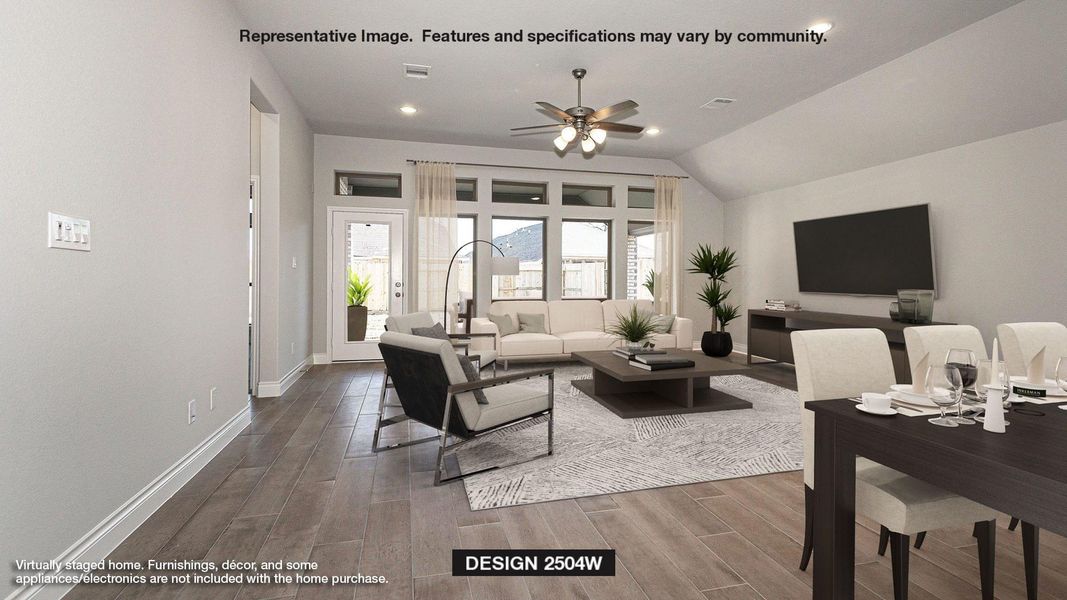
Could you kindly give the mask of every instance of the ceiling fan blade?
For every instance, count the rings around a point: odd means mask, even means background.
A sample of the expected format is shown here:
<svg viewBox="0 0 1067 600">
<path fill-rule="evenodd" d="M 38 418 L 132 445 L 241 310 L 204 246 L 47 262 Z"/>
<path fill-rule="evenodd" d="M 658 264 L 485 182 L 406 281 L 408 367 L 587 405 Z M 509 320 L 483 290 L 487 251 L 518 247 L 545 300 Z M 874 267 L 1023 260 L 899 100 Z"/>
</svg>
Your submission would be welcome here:
<svg viewBox="0 0 1067 600">
<path fill-rule="evenodd" d="M 595 127 L 608 131 L 635 133 L 639 133 L 643 131 L 643 127 L 636 126 L 618 123 L 606 122 L 603 121 L 595 123 Z"/>
<path fill-rule="evenodd" d="M 518 131 L 538 129 L 547 128 L 561 128 L 566 126 L 566 124 L 560 123 L 555 124 L 532 126 L 520 127 L 516 128 L 512 128 L 511 131 Z"/>
<path fill-rule="evenodd" d="M 602 108 L 596 111 L 588 117 L 588 121 L 599 121 L 616 114 L 632 110 L 638 107 L 637 103 L 631 100 L 627 100 L 616 104 Z"/>
<path fill-rule="evenodd" d="M 569 121 L 572 117 L 567 113 L 561 109 L 547 102 L 536 102 L 536 104 L 540 106 L 558 118 L 565 121 Z"/>
</svg>

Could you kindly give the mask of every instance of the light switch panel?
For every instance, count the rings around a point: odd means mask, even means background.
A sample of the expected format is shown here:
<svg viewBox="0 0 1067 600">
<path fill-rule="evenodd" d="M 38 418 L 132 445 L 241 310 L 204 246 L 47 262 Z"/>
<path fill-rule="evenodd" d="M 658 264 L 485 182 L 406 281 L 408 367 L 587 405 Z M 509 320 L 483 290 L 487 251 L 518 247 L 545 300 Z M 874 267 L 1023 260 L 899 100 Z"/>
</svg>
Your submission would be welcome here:
<svg viewBox="0 0 1067 600">
<path fill-rule="evenodd" d="M 48 247 L 52 248 L 85 251 L 91 251 L 91 228 L 89 220 L 72 217 L 56 213 L 48 212 Z"/>
</svg>

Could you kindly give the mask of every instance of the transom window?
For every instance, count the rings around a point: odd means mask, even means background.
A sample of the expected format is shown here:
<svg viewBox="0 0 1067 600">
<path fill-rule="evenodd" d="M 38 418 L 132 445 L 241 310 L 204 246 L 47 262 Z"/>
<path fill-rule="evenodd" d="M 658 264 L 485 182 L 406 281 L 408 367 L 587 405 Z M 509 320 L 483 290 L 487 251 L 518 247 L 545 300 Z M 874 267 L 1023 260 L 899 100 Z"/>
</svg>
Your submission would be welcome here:
<svg viewBox="0 0 1067 600">
<path fill-rule="evenodd" d="M 543 183 L 529 182 L 501 181 L 496 180 L 492 181 L 492 202 L 504 203 L 547 204 L 547 184 Z"/>
<path fill-rule="evenodd" d="M 393 174 L 347 172 L 335 172 L 335 195 L 344 196 L 361 196 L 401 198 L 401 174 Z"/>
<path fill-rule="evenodd" d="M 628 208 L 637 208 L 650 209 L 654 208 L 654 188 L 628 187 Z"/>
<path fill-rule="evenodd" d="M 598 186 L 567 184 L 563 184 L 562 189 L 562 204 L 572 206 L 584 206 L 607 207 L 613 206 L 612 193 L 612 188 L 609 186 Z"/>
</svg>

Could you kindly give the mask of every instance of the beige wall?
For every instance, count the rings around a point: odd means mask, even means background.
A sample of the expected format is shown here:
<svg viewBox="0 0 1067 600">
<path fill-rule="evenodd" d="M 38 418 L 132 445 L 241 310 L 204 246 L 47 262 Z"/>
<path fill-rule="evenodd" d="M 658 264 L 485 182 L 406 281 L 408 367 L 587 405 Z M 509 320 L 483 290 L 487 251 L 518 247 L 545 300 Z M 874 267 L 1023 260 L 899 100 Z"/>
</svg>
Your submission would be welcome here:
<svg viewBox="0 0 1067 600">
<path fill-rule="evenodd" d="M 228 2 L 137 2 L 97 3 L 57 0 L 47 3 L 0 3 L 0 22 L 13 24 L 0 39 L 0 81 L 18 83 L 6 86 L 0 106 L 2 192 L 0 196 L 0 281 L 0 519 L 0 598 L 11 592 L 12 559 L 52 559 L 61 553 L 246 406 L 247 306 L 247 189 L 250 166 L 250 82 L 254 82 L 280 120 L 280 188 L 273 242 L 278 248 L 275 272 L 295 254 L 302 268 L 278 275 L 276 288 L 263 293 L 279 298 L 275 361 L 287 369 L 291 339 L 302 353 L 310 346 L 311 133 L 294 102 L 257 47 L 237 43 L 238 18 Z M 44 234 L 48 210 L 92 219 L 92 253 L 46 249 Z M 187 401 L 199 399 L 199 421 L 187 425 Z M 207 410 L 209 388 L 218 387 L 215 411 Z"/>
</svg>

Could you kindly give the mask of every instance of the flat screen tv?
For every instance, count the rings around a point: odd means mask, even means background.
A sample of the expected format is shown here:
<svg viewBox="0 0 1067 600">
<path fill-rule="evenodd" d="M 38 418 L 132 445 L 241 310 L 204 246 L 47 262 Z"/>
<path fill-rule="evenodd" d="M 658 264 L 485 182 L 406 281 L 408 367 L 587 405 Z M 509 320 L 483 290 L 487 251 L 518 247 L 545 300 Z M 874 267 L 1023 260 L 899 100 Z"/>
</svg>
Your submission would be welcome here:
<svg viewBox="0 0 1067 600">
<path fill-rule="evenodd" d="M 895 296 L 898 289 L 935 289 L 935 280 L 930 221 L 928 205 L 919 205 L 812 220 L 794 222 L 794 232 L 800 292 L 838 294 Z"/>
</svg>

